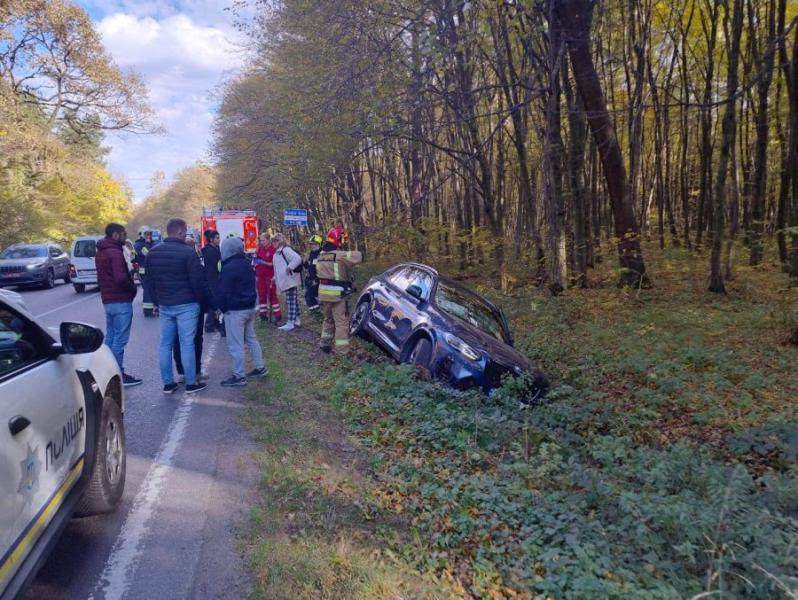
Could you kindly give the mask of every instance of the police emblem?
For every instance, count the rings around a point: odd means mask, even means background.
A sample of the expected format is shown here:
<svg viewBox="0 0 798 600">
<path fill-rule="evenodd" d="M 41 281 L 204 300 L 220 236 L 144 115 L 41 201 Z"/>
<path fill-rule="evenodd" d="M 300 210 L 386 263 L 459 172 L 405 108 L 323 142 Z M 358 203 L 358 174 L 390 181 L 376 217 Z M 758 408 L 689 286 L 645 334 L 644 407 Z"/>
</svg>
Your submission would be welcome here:
<svg viewBox="0 0 798 600">
<path fill-rule="evenodd" d="M 41 467 L 41 462 L 38 458 L 38 446 L 32 450 L 29 443 L 27 446 L 27 457 L 20 463 L 21 471 L 21 479 L 18 491 L 23 497 L 25 505 L 32 503 L 33 497 L 39 488 L 39 478 Z"/>
</svg>

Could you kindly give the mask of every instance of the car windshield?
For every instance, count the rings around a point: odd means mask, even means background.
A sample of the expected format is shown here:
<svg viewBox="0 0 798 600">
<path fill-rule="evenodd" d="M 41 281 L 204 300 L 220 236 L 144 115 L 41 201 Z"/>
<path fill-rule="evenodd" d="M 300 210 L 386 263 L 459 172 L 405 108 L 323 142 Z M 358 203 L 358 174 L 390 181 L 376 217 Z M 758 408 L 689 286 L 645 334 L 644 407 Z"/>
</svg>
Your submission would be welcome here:
<svg viewBox="0 0 798 600">
<path fill-rule="evenodd" d="M 80 240 L 74 243 L 73 257 L 86 258 L 94 258 L 96 255 L 96 240 Z"/>
<path fill-rule="evenodd" d="M 25 259 L 41 257 L 47 257 L 47 248 L 42 246 L 23 246 L 21 247 L 12 247 L 8 248 L 1 253 L 0 254 L 0 259 Z"/>
<path fill-rule="evenodd" d="M 491 308 L 476 296 L 440 281 L 437 287 L 435 299 L 437 307 L 449 314 L 459 318 L 502 342 L 508 343 L 501 321 Z"/>
</svg>

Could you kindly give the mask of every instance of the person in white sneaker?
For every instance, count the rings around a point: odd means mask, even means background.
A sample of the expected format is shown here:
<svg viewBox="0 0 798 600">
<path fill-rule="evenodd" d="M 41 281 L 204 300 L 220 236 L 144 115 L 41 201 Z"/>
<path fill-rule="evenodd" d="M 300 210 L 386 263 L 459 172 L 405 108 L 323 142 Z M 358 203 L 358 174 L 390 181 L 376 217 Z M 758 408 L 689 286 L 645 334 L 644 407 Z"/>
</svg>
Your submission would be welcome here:
<svg viewBox="0 0 798 600">
<path fill-rule="evenodd" d="M 287 320 L 285 324 L 277 329 L 289 331 L 300 325 L 299 289 L 301 285 L 302 257 L 286 243 L 285 235 L 277 233 L 272 237 L 272 241 L 277 250 L 274 255 L 273 260 L 274 271 L 278 289 L 285 293 L 287 308 Z"/>
</svg>

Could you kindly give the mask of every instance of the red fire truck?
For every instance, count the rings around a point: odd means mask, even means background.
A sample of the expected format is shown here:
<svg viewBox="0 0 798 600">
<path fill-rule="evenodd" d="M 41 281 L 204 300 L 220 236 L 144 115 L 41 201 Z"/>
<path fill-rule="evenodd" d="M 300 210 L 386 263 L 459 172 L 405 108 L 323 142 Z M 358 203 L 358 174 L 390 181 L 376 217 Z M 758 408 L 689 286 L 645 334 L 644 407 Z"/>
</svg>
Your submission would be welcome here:
<svg viewBox="0 0 798 600">
<path fill-rule="evenodd" d="M 254 210 L 229 210 L 203 209 L 201 227 L 203 232 L 209 229 L 214 229 L 219 232 L 222 240 L 232 236 L 239 237 L 243 239 L 246 252 L 253 253 L 257 252 L 258 236 L 258 219 Z M 203 247 L 206 243 L 203 235 L 202 240 Z"/>
</svg>

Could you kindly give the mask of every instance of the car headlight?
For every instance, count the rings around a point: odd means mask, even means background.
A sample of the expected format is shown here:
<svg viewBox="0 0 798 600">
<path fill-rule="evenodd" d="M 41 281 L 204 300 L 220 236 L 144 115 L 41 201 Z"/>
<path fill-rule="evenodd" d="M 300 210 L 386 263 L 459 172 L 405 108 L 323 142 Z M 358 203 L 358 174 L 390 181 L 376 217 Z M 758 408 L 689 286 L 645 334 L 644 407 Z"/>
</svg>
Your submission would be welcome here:
<svg viewBox="0 0 798 600">
<path fill-rule="evenodd" d="M 448 344 L 469 360 L 476 361 L 480 359 L 480 354 L 468 344 L 458 337 L 449 333 L 444 333 L 444 338 Z"/>
<path fill-rule="evenodd" d="M 35 264 L 28 264 L 27 267 L 28 270 L 35 270 L 41 268 L 45 266 L 45 263 L 39 263 Z"/>
</svg>

